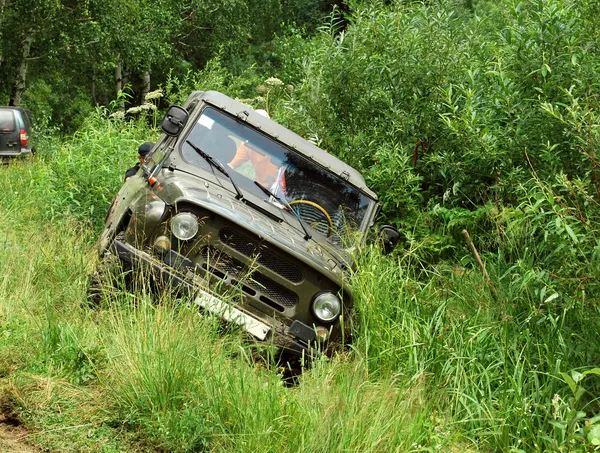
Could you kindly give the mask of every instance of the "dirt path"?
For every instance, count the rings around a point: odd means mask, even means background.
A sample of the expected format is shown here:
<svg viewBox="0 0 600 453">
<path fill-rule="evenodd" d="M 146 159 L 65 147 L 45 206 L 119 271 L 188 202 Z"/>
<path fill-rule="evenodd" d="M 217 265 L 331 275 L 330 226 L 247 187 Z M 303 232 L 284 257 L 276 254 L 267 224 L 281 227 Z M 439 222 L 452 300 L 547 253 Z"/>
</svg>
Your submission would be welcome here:
<svg viewBox="0 0 600 453">
<path fill-rule="evenodd" d="M 30 432 L 18 422 L 18 420 L 12 418 L 8 418 L 0 414 L 0 453 L 39 453 L 40 450 L 30 444 L 27 439 Z"/>
</svg>

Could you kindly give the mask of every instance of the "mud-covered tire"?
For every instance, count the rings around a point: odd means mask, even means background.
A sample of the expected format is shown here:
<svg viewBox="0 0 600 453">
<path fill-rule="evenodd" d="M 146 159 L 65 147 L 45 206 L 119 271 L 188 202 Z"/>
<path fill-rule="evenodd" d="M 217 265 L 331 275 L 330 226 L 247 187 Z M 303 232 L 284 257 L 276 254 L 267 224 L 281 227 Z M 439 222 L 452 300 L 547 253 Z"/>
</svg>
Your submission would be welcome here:
<svg viewBox="0 0 600 453">
<path fill-rule="evenodd" d="M 101 272 L 99 269 L 100 266 L 97 266 L 90 278 L 87 291 L 87 305 L 91 307 L 96 307 L 100 305 L 102 298 L 102 279 Z"/>
<path fill-rule="evenodd" d="M 99 307 L 106 293 L 112 288 L 114 288 L 114 279 L 116 270 L 119 264 L 117 257 L 109 253 L 105 253 L 103 257 L 101 257 L 95 269 L 91 275 L 89 280 L 87 292 L 87 302 L 89 307 Z"/>
</svg>

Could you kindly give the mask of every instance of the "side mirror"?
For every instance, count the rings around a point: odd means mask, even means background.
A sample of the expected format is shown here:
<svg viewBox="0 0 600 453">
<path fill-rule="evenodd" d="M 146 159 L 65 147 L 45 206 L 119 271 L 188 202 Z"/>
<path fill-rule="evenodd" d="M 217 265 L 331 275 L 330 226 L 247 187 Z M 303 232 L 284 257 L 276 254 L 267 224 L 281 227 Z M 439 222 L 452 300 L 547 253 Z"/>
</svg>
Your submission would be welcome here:
<svg viewBox="0 0 600 453">
<path fill-rule="evenodd" d="M 187 111 L 183 108 L 179 106 L 174 105 L 169 108 L 161 122 L 161 129 L 166 135 L 171 136 L 176 136 L 180 134 L 184 127 L 187 122 L 189 115 Z"/>
<path fill-rule="evenodd" d="M 397 245 L 400 237 L 400 234 L 398 230 L 392 226 L 388 225 L 383 225 L 379 230 L 379 237 L 382 237 L 383 241 L 384 254 L 388 254 L 392 252 Z"/>
</svg>

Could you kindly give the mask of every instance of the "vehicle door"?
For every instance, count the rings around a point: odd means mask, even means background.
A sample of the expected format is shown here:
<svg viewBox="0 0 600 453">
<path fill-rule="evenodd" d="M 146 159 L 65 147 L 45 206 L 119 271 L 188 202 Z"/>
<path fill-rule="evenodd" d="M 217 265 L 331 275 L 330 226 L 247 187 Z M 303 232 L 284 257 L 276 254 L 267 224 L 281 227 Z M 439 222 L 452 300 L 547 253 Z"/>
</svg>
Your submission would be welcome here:
<svg viewBox="0 0 600 453">
<path fill-rule="evenodd" d="M 0 109 L 0 153 L 5 152 L 20 152 L 19 132 L 16 126 L 16 122 L 14 112 L 8 109 Z"/>
</svg>

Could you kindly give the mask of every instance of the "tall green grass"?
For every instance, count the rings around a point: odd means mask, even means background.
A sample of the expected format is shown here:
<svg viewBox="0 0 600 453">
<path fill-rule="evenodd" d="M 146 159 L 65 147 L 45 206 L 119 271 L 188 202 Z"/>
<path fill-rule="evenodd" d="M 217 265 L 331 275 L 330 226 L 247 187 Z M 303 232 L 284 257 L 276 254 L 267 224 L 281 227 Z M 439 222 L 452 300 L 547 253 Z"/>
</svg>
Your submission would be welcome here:
<svg viewBox="0 0 600 453">
<path fill-rule="evenodd" d="M 154 448 L 172 451 L 195 451 L 209 449 L 227 451 L 406 451 L 428 443 L 429 405 L 423 388 L 395 378 L 370 379 L 366 362 L 345 356 L 318 363 L 301 377 L 296 387 L 285 387 L 278 366 L 264 357 L 255 360 L 254 349 L 235 332 L 224 333 L 213 320 L 202 318 L 188 301 L 162 298 L 158 305 L 149 303 L 148 294 L 126 294 L 115 288 L 97 310 L 86 307 L 86 285 L 96 262 L 93 247 L 96 223 L 79 219 L 99 211 L 94 210 L 110 198 L 111 184 L 103 188 L 103 197 L 93 198 L 87 190 L 86 180 L 120 180 L 123 169 L 110 170 L 110 166 L 95 162 L 113 162 L 114 150 L 101 144 L 119 142 L 128 149 L 132 137 L 143 136 L 148 130 L 127 125 L 116 127 L 113 120 L 97 117 L 69 142 L 53 141 L 37 160 L 15 163 L 0 170 L 11 189 L 0 194 L 1 229 L 0 272 L 4 278 L 0 287 L 0 356 L 7 359 L 2 368 L 4 397 L 23 419 L 39 429 L 38 441 L 50 447 L 66 452 L 86 448 L 96 451 L 117 451 L 119 445 L 143 449 Z M 78 198 L 79 203 L 65 209 L 71 196 Z M 106 448 L 89 446 L 99 440 L 108 444 Z M 62 440 L 54 432 L 64 430 Z"/>
<path fill-rule="evenodd" d="M 246 346 L 236 338 L 217 338 L 210 322 L 199 317 L 194 309 L 173 310 L 172 306 L 154 306 L 143 304 L 132 313 L 115 312 L 106 343 L 110 364 L 106 371 L 114 402 L 121 417 L 140 428 L 161 447 L 171 451 L 194 451 L 206 448 L 229 451 L 405 451 L 426 438 L 421 425 L 428 423 L 427 404 L 419 387 L 411 388 L 388 379 L 370 381 L 364 363 L 339 358 L 331 362 L 319 363 L 301 377 L 297 387 L 285 388 L 276 369 L 261 366 L 249 360 Z"/>
<path fill-rule="evenodd" d="M 579 424 L 572 422 L 567 409 L 576 410 L 562 373 L 592 368 L 600 356 L 600 350 L 594 336 L 597 329 L 597 315 L 589 310 L 569 309 L 567 304 L 552 306 L 549 292 L 539 293 L 537 279 L 526 281 L 510 266 L 499 257 L 489 257 L 488 266 L 493 281 L 489 283 L 475 270 L 445 265 L 414 275 L 414 267 L 403 266 L 402 260 L 384 260 L 374 249 L 359 258 L 358 269 L 353 279 L 357 300 L 355 355 L 365 360 L 371 374 L 387 378 L 398 377 L 424 383 L 434 397 L 436 411 L 449 425 L 484 449 L 538 451 L 566 448 L 570 445 L 590 445 L 584 436 L 598 411 L 596 382 L 591 378 L 586 390 L 586 411 Z"/>
<path fill-rule="evenodd" d="M 0 343 L 0 355 L 11 359 L 4 370 L 5 386 L 22 418 L 40 429 L 39 442 L 69 452 L 66 443 L 88 448 L 86 433 L 93 430 L 93 441 L 110 437 L 110 428 L 122 428 L 143 438 L 143 448 L 158 448 L 170 451 L 196 451 L 200 450 L 245 451 L 404 451 L 428 442 L 429 405 L 422 388 L 397 379 L 370 379 L 366 363 L 342 356 L 332 361 L 322 361 L 304 374 L 296 387 L 285 387 L 276 365 L 251 360 L 252 349 L 235 333 L 217 335 L 217 324 L 202 317 L 184 300 L 151 304 L 142 293 L 130 298 L 116 293 L 97 311 L 85 307 L 86 282 L 95 262 L 90 247 L 90 234 L 73 223 L 53 224 L 38 232 L 38 223 L 15 215 L 5 218 L 12 227 L 6 235 L 11 247 L 3 250 L 0 262 L 4 279 L 0 322 L 7 339 Z M 63 434 L 63 446 L 53 431 L 73 426 Z"/>
<path fill-rule="evenodd" d="M 43 135 L 34 136 L 37 152 L 35 157 L 23 162 L 12 162 L 3 173 L 7 189 L 0 192 L 0 199 L 4 212 L 18 212 L 36 218 L 41 217 L 48 221 L 61 220 L 67 217 L 76 219 L 97 230 L 101 228 L 105 213 L 114 195 L 122 185 L 125 171 L 137 162 L 137 148 L 145 141 L 156 141 L 158 132 L 149 128 L 145 119 L 127 121 L 109 116 L 109 112 L 98 109 L 86 119 L 83 126 L 73 136 Z"/>
</svg>

